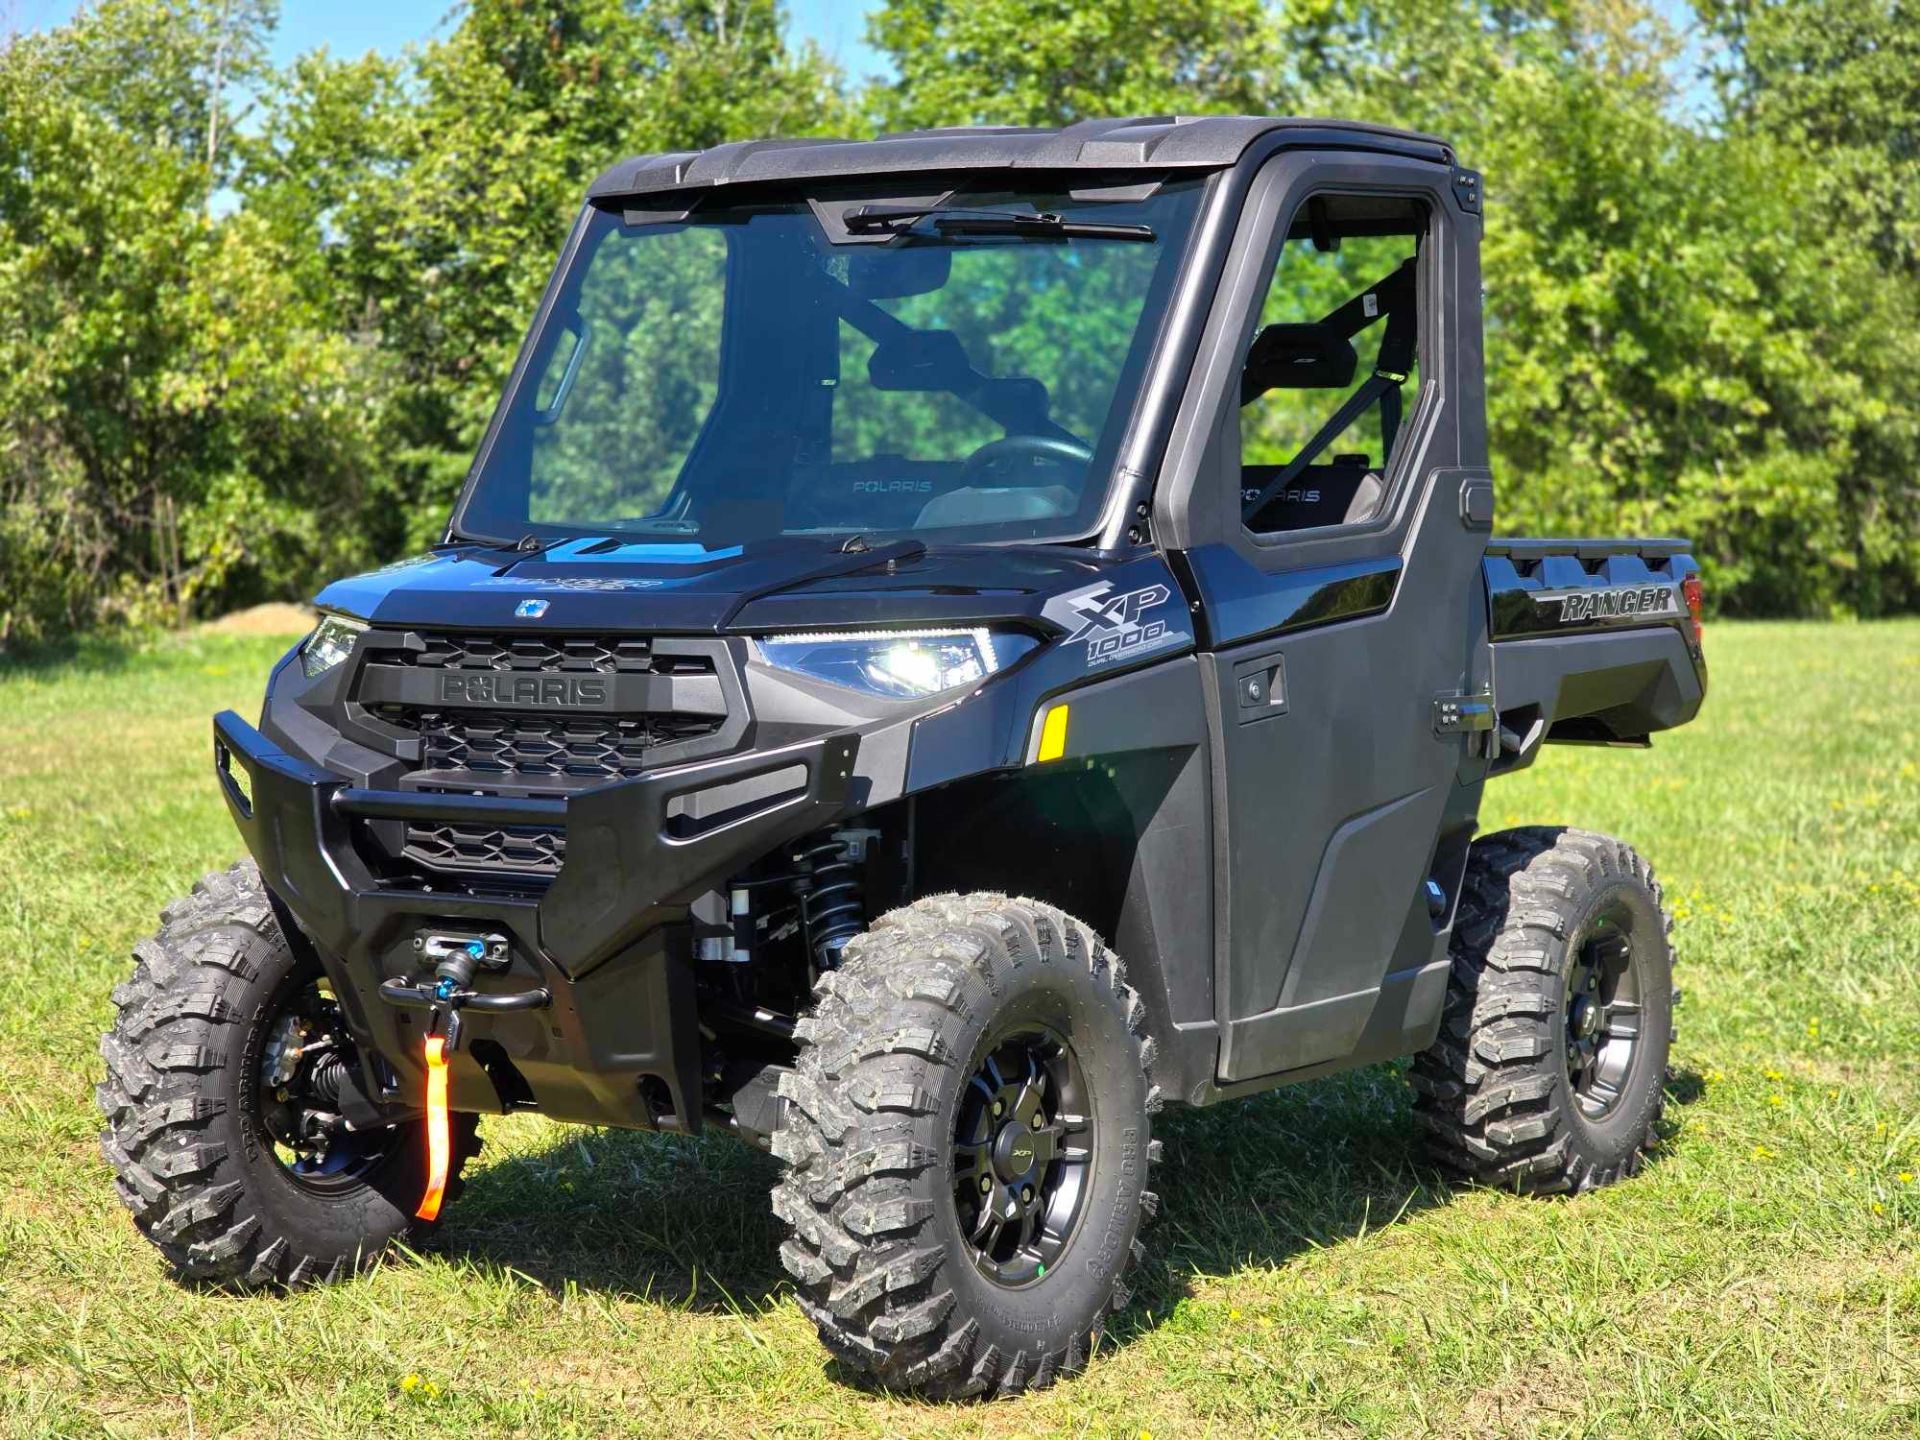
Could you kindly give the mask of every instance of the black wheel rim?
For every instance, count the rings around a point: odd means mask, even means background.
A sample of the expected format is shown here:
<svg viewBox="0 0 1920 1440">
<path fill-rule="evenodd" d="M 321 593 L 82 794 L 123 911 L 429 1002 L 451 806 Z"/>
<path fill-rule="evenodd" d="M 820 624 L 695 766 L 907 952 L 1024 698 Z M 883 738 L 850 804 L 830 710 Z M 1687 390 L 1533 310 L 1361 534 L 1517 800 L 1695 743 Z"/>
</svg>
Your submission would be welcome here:
<svg viewBox="0 0 1920 1440">
<path fill-rule="evenodd" d="M 349 1130 L 339 1112 L 338 1083 L 353 1054 L 337 1001 L 323 975 L 298 978 L 284 989 L 264 1027 L 254 1085 L 255 1117 L 269 1139 L 271 1151 L 283 1172 L 300 1187 L 321 1193 L 333 1193 L 357 1187 L 385 1159 L 397 1141 L 395 1127 Z"/>
<path fill-rule="evenodd" d="M 1045 1026 L 1026 1026 L 999 1033 L 988 1045 L 961 1098 L 954 1133 L 954 1200 L 963 1242 L 978 1271 L 999 1286 L 1011 1288 L 1035 1283 L 1053 1269 L 1073 1238 L 1090 1191 L 1095 1152 L 1090 1097 L 1082 1069 L 1067 1038 Z"/>
<path fill-rule="evenodd" d="M 1631 914 L 1622 906 L 1599 913 L 1576 937 L 1565 987 L 1565 1051 L 1569 1088 L 1582 1112 L 1594 1120 L 1606 1117 L 1622 1102 L 1639 1050 L 1643 1013 L 1639 973 L 1631 933 Z"/>
</svg>

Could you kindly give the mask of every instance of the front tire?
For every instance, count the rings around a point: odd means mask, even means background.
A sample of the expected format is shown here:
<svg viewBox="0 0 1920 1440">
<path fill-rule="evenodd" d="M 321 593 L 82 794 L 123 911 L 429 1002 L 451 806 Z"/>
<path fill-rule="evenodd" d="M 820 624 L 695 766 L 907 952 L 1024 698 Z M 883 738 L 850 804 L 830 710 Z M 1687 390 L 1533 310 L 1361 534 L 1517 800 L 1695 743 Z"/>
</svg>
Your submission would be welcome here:
<svg viewBox="0 0 1920 1440">
<path fill-rule="evenodd" d="M 1673 1012 L 1671 923 L 1651 868 L 1630 846 L 1610 837 L 1580 830 L 1532 827 L 1486 835 L 1472 846 L 1453 931 L 1450 986 L 1439 1036 L 1411 1067 L 1416 1109 L 1433 1160 L 1463 1178 L 1531 1193 L 1582 1192 L 1636 1174 L 1658 1142 Z"/>
<path fill-rule="evenodd" d="M 891 913 L 847 945 L 840 968 L 820 977 L 815 1011 L 800 1023 L 797 1068 L 782 1080 L 785 1114 L 773 1147 L 789 1168 L 774 1193 L 774 1209 L 793 1229 L 780 1254 L 825 1345 L 845 1365 L 883 1386 L 943 1398 L 1016 1393 L 1084 1369 L 1110 1315 L 1129 1299 L 1123 1274 L 1143 1253 L 1136 1232 L 1157 1204 L 1145 1181 L 1156 1152 L 1150 1116 L 1160 1108 L 1141 1002 L 1125 981 L 1121 964 L 1088 927 L 1039 902 L 982 894 L 932 897 Z"/>
<path fill-rule="evenodd" d="M 165 910 L 158 934 L 136 947 L 134 976 L 115 990 L 116 1022 L 100 1043 L 107 1074 L 95 1093 L 108 1125 L 100 1140 L 120 1194 L 142 1232 L 184 1277 L 245 1288 L 287 1287 L 339 1278 L 374 1260 L 397 1238 L 419 1239 L 430 1227 L 412 1216 L 424 1190 L 427 1168 L 424 1120 L 378 1131 L 322 1133 L 310 1088 L 320 1064 L 352 1057 L 317 962 L 290 945 L 251 861 L 197 882 L 192 895 Z M 479 1148 L 474 1115 L 454 1115 L 448 1197 L 456 1193 L 460 1168 Z"/>
</svg>

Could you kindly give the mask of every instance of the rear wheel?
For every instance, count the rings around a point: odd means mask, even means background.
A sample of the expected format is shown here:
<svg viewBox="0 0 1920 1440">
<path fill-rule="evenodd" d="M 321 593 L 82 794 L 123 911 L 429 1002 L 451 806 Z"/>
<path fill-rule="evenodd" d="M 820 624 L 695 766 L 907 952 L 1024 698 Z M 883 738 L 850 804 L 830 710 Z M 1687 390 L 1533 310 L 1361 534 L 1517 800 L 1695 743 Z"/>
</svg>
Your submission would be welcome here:
<svg viewBox="0 0 1920 1440">
<path fill-rule="evenodd" d="M 824 1342 L 842 1363 L 886 1386 L 942 1397 L 1016 1393 L 1085 1367 L 1108 1317 L 1129 1298 L 1123 1274 L 1142 1252 L 1136 1231 L 1155 1205 L 1145 1174 L 1155 1154 L 1150 1115 L 1159 1108 L 1141 1002 L 1125 983 L 1119 960 L 1081 923 L 1039 902 L 972 894 L 927 898 L 889 915 L 847 945 L 841 967 L 820 979 L 815 1012 L 801 1023 L 797 1068 L 781 1082 L 788 1103 L 774 1149 L 789 1164 L 773 1202 L 794 1233 L 780 1253 Z"/>
<path fill-rule="evenodd" d="M 317 962 L 290 947 L 251 862 L 203 878 L 191 896 L 167 909 L 160 932 L 137 947 L 135 975 L 115 991 L 116 1020 L 100 1046 L 108 1071 L 96 1094 L 107 1123 L 101 1146 L 139 1229 L 188 1277 L 252 1287 L 334 1279 L 375 1258 L 397 1237 L 419 1238 L 429 1227 L 412 1216 L 425 1188 L 427 1163 L 424 1121 L 358 1131 L 347 1129 L 337 1110 L 338 1077 L 354 1056 L 330 988 Z M 452 1177 L 479 1148 L 474 1115 L 453 1116 Z"/>
<path fill-rule="evenodd" d="M 1450 988 L 1440 1036 L 1413 1064 L 1416 1107 L 1435 1160 L 1466 1178 L 1536 1193 L 1583 1191 L 1637 1173 L 1657 1142 L 1672 1029 L 1673 988 L 1670 925 L 1653 872 L 1636 852 L 1619 840 L 1590 832 L 1538 826 L 1488 835 L 1473 845 L 1454 928 Z"/>
</svg>

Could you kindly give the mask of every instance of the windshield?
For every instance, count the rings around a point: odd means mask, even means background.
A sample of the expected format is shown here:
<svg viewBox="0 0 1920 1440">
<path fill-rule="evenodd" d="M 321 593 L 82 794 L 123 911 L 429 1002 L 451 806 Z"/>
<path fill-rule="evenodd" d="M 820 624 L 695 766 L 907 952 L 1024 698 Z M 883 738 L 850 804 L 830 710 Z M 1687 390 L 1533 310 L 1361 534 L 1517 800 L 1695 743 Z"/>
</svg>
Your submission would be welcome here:
<svg viewBox="0 0 1920 1440">
<path fill-rule="evenodd" d="M 925 537 L 929 542 L 1071 539 L 1095 529 L 1117 451 L 1190 229 L 1201 180 L 1178 180 L 1142 198 L 1075 200 L 1065 193 L 966 194 L 941 203 L 978 217 L 985 210 L 1061 218 L 1017 225 L 992 217 L 960 234 L 924 202 L 870 234 L 857 212 L 869 199 L 807 200 L 698 211 L 684 222 L 628 224 L 620 213 L 594 210 L 455 515 L 457 535 L 509 542 L 528 535 L 658 535 L 722 547 L 780 535 Z M 1079 223 L 1130 227 L 1125 235 L 1080 232 Z"/>
</svg>

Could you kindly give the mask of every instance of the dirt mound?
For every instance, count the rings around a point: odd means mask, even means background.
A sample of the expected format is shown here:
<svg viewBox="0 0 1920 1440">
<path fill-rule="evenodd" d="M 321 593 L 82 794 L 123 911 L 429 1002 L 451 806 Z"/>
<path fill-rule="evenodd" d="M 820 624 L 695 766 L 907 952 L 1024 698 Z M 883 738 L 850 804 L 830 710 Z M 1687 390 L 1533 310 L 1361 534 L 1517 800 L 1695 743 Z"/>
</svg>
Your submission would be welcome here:
<svg viewBox="0 0 1920 1440">
<path fill-rule="evenodd" d="M 296 635 L 310 630 L 315 623 L 315 612 L 305 606 L 275 601 L 232 612 L 201 627 L 209 633 L 246 635 Z"/>
</svg>

